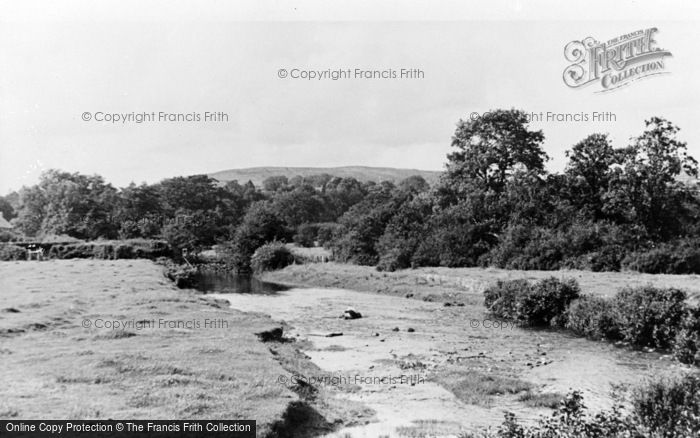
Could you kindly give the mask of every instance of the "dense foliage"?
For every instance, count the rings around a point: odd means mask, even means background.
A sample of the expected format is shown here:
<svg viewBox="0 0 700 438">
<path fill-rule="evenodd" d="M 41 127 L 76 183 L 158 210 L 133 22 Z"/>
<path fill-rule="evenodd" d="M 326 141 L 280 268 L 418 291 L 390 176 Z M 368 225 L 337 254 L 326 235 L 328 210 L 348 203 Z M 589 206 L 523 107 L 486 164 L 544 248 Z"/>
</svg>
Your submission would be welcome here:
<svg viewBox="0 0 700 438">
<path fill-rule="evenodd" d="M 515 320 L 527 325 L 536 326 L 563 325 L 562 317 L 565 313 L 570 303 L 580 296 L 580 288 L 574 279 L 563 280 L 552 277 L 532 284 L 526 280 L 499 281 L 494 285 L 485 290 L 485 305 L 490 312 L 501 318 Z"/>
<path fill-rule="evenodd" d="M 582 394 L 577 391 L 570 392 L 561 402 L 559 406 L 551 416 L 543 417 L 533 423 L 521 424 L 513 413 L 506 413 L 504 422 L 497 429 L 476 433 L 464 433 L 462 438 L 685 438 L 700 436 L 700 376 L 696 374 L 687 374 L 678 378 L 653 380 L 635 388 L 632 394 L 630 408 L 626 409 L 621 405 L 617 405 L 610 409 L 601 411 L 593 415 L 588 412 Z"/>
<path fill-rule="evenodd" d="M 525 111 L 497 109 L 476 120 L 459 121 L 441 180 L 432 188 L 419 175 L 400 182 L 367 182 L 324 175 L 267 178 L 261 186 L 233 181 L 224 184 L 203 175 L 167 179 L 155 184 L 130 185 L 118 190 L 99 177 L 51 170 L 43 174 L 39 183 L 0 198 L 0 211 L 7 220 L 11 219 L 16 231 L 35 239 L 58 234 L 82 240 L 144 238 L 166 240 L 175 250 L 203 248 L 218 243 L 229 248 L 232 264 L 240 269 L 249 269 L 251 256 L 258 247 L 273 240 L 330 248 L 337 260 L 393 270 L 419 266 L 494 266 L 516 269 L 545 269 L 575 268 L 602 271 L 629 269 L 655 273 L 700 273 L 700 199 L 697 193 L 697 162 L 687 154 L 687 145 L 678 139 L 678 128 L 669 121 L 653 116 L 641 134 L 623 147 L 614 147 L 606 135 L 593 133 L 570 148 L 566 169 L 559 174 L 546 171 L 547 156 L 542 149 L 543 133 L 529 128 Z M 3 240 L 17 240 L 8 235 Z"/>
<path fill-rule="evenodd" d="M 687 296 L 683 291 L 672 288 L 657 288 L 649 286 L 622 289 L 612 298 L 585 295 L 580 297 L 580 290 L 576 281 L 572 279 L 562 281 L 552 277 L 534 283 L 523 279 L 496 282 L 484 291 L 485 306 L 494 316 L 534 327 L 556 326 L 565 328 L 578 335 L 598 340 L 621 341 L 635 348 L 649 348 L 669 351 L 682 363 L 700 365 L 700 308 L 687 304 Z"/>
<path fill-rule="evenodd" d="M 251 267 L 254 273 L 260 273 L 273 270 L 281 269 L 293 263 L 294 261 L 294 257 L 288 248 L 284 244 L 277 242 L 272 242 L 260 246 L 254 253 L 251 258 Z"/>
</svg>

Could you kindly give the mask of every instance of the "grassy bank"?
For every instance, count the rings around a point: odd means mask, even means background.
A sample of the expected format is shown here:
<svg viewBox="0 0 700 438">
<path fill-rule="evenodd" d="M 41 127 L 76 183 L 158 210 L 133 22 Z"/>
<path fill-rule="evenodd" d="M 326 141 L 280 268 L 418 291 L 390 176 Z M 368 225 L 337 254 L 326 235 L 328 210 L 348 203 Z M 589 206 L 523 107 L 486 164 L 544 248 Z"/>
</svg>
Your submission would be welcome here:
<svg viewBox="0 0 700 438">
<path fill-rule="evenodd" d="M 1 303 L 0 308 L 0 355 L 3 364 L 0 368 L 0 419 L 87 419 L 110 418 L 137 419 L 256 419 L 260 436 L 295 436 L 291 431 L 301 421 L 312 421 L 313 427 L 328 428 L 335 418 L 326 412 L 317 412 L 302 395 L 278 383 L 278 376 L 289 374 L 290 363 L 296 369 L 310 366 L 293 347 L 276 348 L 273 343 L 262 343 L 256 334 L 278 326 L 265 316 L 234 311 L 226 303 L 208 298 L 189 290 L 179 290 L 163 276 L 161 267 L 147 260 L 56 260 L 45 262 L 0 262 Z M 117 330 L 108 327 L 114 321 L 128 325 Z"/>
<path fill-rule="evenodd" d="M 700 275 L 655 275 L 630 272 L 595 272 L 571 270 L 553 271 L 523 271 L 486 268 L 422 268 L 392 272 L 380 272 L 372 267 L 333 263 L 319 263 L 290 266 L 282 270 L 266 273 L 263 278 L 270 281 L 290 284 L 322 287 L 343 288 L 360 291 L 412 297 L 429 301 L 483 305 L 483 291 L 498 280 L 526 279 L 531 280 L 539 280 L 553 276 L 560 278 L 573 278 L 577 280 L 583 293 L 611 297 L 621 288 L 649 285 L 683 289 L 688 293 L 689 301 L 697 302 L 700 298 Z"/>
</svg>

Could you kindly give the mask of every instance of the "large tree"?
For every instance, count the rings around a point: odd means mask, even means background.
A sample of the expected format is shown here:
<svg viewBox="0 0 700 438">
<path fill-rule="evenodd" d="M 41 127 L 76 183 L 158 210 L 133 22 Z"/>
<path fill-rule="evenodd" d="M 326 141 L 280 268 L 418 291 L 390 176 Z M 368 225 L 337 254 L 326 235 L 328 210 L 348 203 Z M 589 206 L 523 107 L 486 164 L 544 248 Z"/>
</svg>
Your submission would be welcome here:
<svg viewBox="0 0 700 438">
<path fill-rule="evenodd" d="M 100 237 L 116 238 L 117 224 L 113 217 L 114 207 L 117 201 L 117 192 L 111 185 L 106 183 L 102 177 L 97 175 L 90 176 L 77 173 L 71 173 L 54 170 L 48 170 L 42 174 L 38 185 L 20 189 L 19 212 L 16 222 L 18 228 L 28 235 L 65 234 L 76 238 L 89 239 Z"/>
<path fill-rule="evenodd" d="M 458 150 L 448 155 L 447 171 L 444 177 L 442 186 L 458 198 L 473 189 L 491 190 L 499 193 L 503 191 L 507 181 L 516 170 L 542 172 L 547 156 L 541 147 L 544 137 L 541 131 L 529 130 L 527 114 L 519 109 L 491 111 L 474 120 L 459 120 L 451 145 Z"/>
</svg>

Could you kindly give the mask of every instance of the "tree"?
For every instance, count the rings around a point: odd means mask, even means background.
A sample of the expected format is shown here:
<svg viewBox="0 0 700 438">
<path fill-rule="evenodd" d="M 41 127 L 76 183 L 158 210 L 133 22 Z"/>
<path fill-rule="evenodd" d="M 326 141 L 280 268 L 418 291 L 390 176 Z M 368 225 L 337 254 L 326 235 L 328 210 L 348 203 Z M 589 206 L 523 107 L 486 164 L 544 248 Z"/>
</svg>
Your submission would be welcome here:
<svg viewBox="0 0 700 438">
<path fill-rule="evenodd" d="M 230 248 L 231 262 L 238 271 L 249 271 L 251 258 L 256 249 L 268 242 L 285 239 L 289 233 L 285 226 L 283 219 L 280 217 L 269 202 L 262 201 L 253 204 L 247 212 L 241 224 L 237 229 Z"/>
<path fill-rule="evenodd" d="M 442 191 L 459 198 L 474 187 L 499 193 L 503 191 L 507 180 L 515 170 L 523 170 L 543 172 L 547 156 L 541 147 L 544 137 L 541 131 L 531 131 L 528 127 L 528 120 L 525 112 L 513 109 L 492 111 L 475 120 L 459 120 L 451 145 L 458 150 L 448 155 L 447 170 L 442 182 Z"/>
<path fill-rule="evenodd" d="M 0 196 L 0 214 L 8 221 L 16 217 L 16 213 L 10 201 L 4 197 Z"/>
<path fill-rule="evenodd" d="M 115 215 L 120 225 L 119 233 L 122 238 L 144 237 L 149 238 L 157 236 L 160 233 L 163 222 L 163 212 L 161 206 L 160 193 L 156 187 L 143 184 L 137 187 L 133 182 L 129 186 L 121 190 L 119 194 L 119 201 L 116 207 Z"/>
<path fill-rule="evenodd" d="M 433 211 L 433 198 L 427 193 L 421 193 L 416 195 L 411 200 L 403 203 L 389 221 L 382 235 L 376 243 L 376 248 L 379 255 L 378 269 L 391 271 L 411 267 L 414 253 L 429 231 L 427 227 Z"/>
<path fill-rule="evenodd" d="M 304 184 L 286 192 L 279 192 L 274 195 L 272 199 L 272 207 L 284 220 L 289 227 L 296 227 L 304 223 L 318 222 L 323 221 L 326 213 L 326 205 L 325 198 L 310 185 Z"/>
<path fill-rule="evenodd" d="M 103 178 L 97 175 L 89 176 L 76 173 L 69 173 L 56 170 L 48 170 L 41 175 L 39 185 L 21 189 L 18 212 L 16 223 L 19 229 L 29 236 L 52 234 L 63 234 L 82 239 L 94 239 L 98 237 L 114 238 L 117 234 L 117 224 L 113 217 L 113 209 L 117 202 L 117 192 L 110 184 L 106 184 Z"/>
<path fill-rule="evenodd" d="M 262 182 L 263 190 L 270 192 L 276 192 L 287 188 L 289 184 L 288 178 L 285 176 L 272 176 L 267 178 Z"/>
<path fill-rule="evenodd" d="M 567 183 L 567 199 L 575 206 L 580 209 L 584 209 L 595 219 L 603 219 L 608 216 L 604 214 L 606 194 L 610 188 L 610 183 L 621 170 L 619 167 L 624 159 L 625 151 L 614 149 L 606 134 L 592 134 L 575 145 L 566 154 L 569 159 L 565 172 Z"/>
<path fill-rule="evenodd" d="M 353 206 L 363 200 L 368 192 L 364 186 L 359 181 L 354 178 L 339 178 L 337 177 L 332 179 L 325 184 L 322 192 L 327 199 L 329 220 L 335 221 Z"/>
<path fill-rule="evenodd" d="M 634 139 L 633 144 L 626 150 L 623 161 L 622 170 L 613 182 L 614 186 L 608 195 L 610 208 L 627 211 L 630 220 L 643 226 L 655 239 L 666 240 L 683 233 L 684 224 L 689 216 L 689 204 L 698 202 L 690 187 L 678 179 L 683 174 L 693 177 L 698 177 L 698 162 L 687 153 L 687 144 L 676 139 L 679 128 L 663 118 L 654 117 L 645 122 L 646 128 L 642 135 Z"/>
<path fill-rule="evenodd" d="M 419 193 L 424 192 L 430 189 L 430 186 L 426 180 L 422 176 L 418 175 L 414 175 L 408 177 L 404 179 L 398 183 L 398 188 L 403 191 L 416 194 Z"/>
</svg>

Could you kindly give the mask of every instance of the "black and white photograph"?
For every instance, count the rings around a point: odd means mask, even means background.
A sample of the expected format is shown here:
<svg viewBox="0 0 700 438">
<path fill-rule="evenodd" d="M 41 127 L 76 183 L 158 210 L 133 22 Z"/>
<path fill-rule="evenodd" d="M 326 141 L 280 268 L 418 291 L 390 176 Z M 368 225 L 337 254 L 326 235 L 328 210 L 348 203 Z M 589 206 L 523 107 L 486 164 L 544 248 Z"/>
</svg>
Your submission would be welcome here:
<svg viewBox="0 0 700 438">
<path fill-rule="evenodd" d="M 0 1 L 0 438 L 700 438 L 700 3 L 680 0 L 562 1 L 292 0 Z"/>
</svg>

